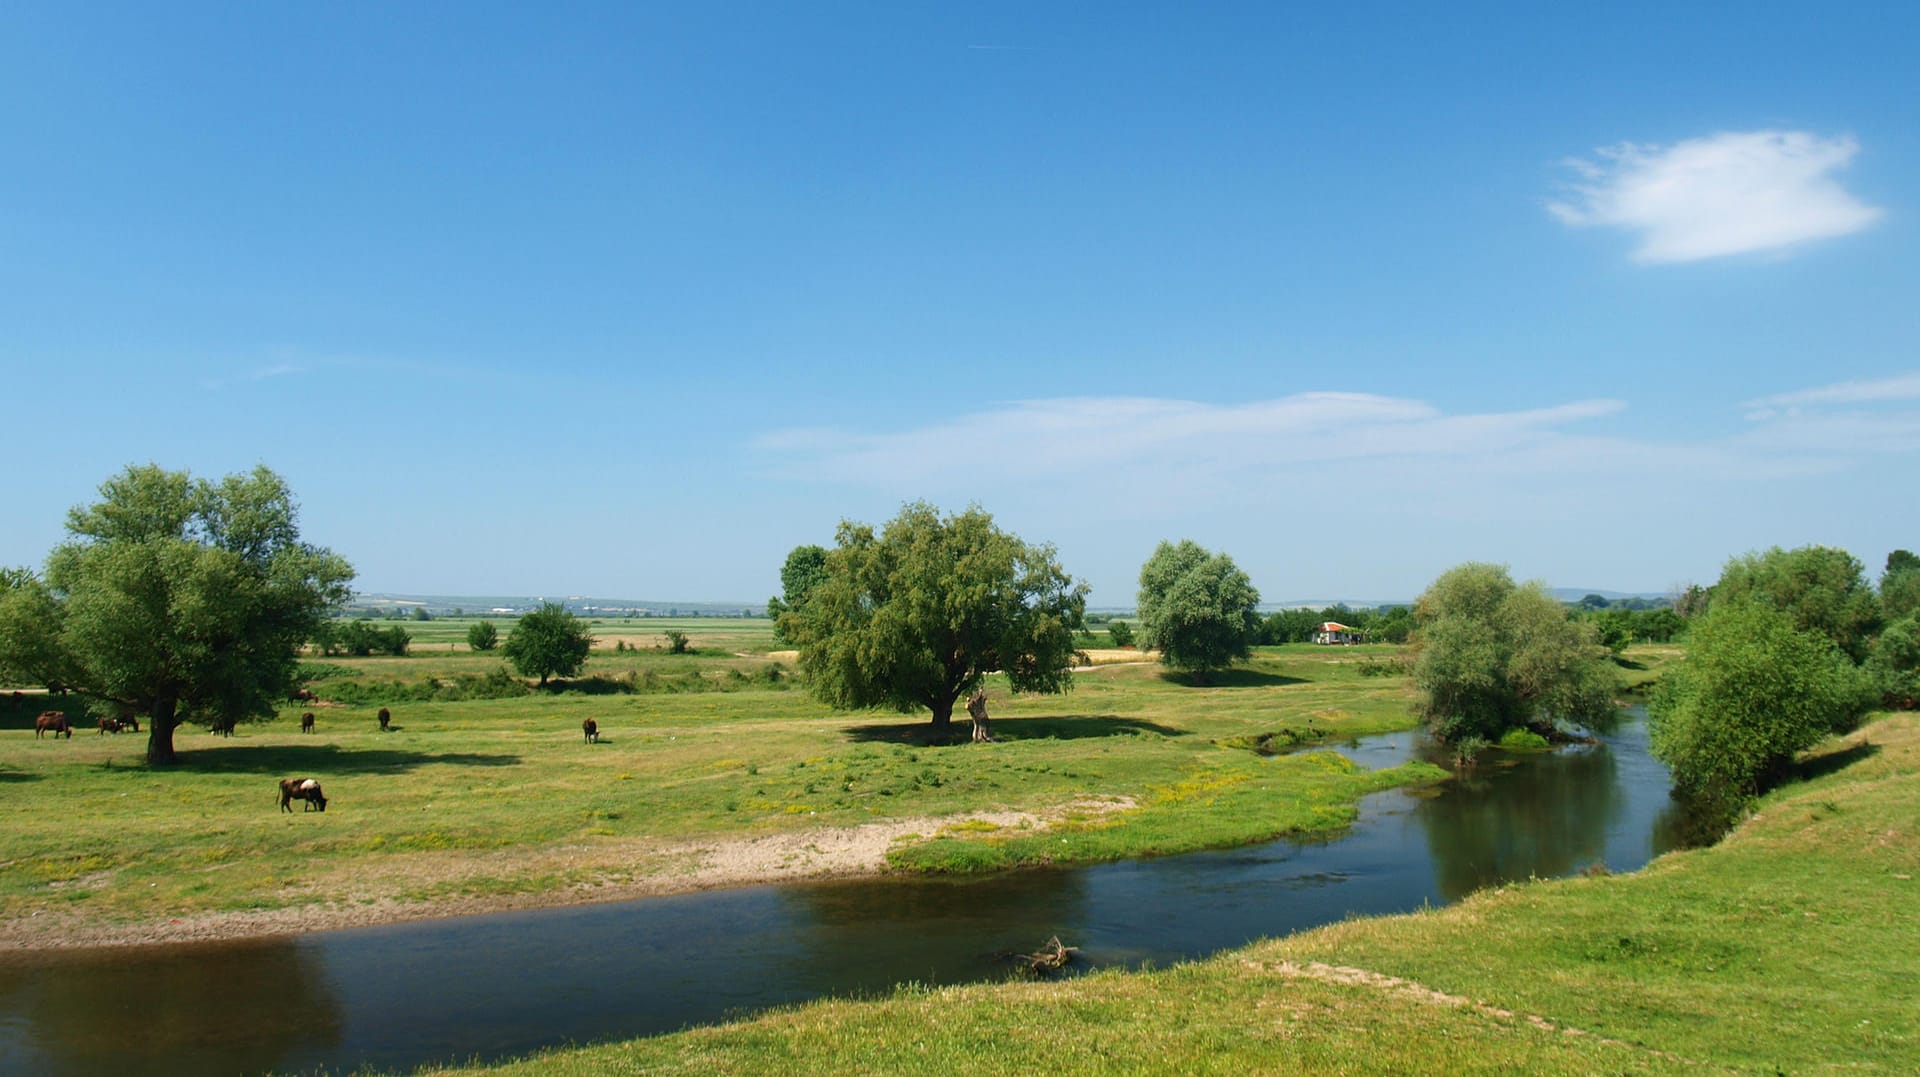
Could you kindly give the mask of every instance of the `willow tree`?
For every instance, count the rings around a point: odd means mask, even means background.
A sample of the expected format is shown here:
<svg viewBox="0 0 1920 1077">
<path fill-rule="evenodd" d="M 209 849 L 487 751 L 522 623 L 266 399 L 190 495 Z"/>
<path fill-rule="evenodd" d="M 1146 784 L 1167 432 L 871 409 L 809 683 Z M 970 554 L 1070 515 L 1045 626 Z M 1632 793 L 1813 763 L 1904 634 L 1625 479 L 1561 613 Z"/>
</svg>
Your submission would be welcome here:
<svg viewBox="0 0 1920 1077">
<path fill-rule="evenodd" d="M 1576 620 L 1538 583 L 1516 585 L 1503 565 L 1468 562 L 1441 574 L 1414 604 L 1416 654 L 1413 679 L 1420 694 L 1417 707 L 1437 736 L 1453 744 L 1476 738 L 1493 741 L 1512 728 L 1549 725 L 1558 719 L 1594 724 L 1612 714 L 1611 697 L 1616 681 L 1594 626 Z"/>
<path fill-rule="evenodd" d="M 931 504 L 909 503 L 878 535 L 870 525 L 842 521 L 834 548 L 826 552 L 823 576 L 808 590 L 806 603 L 779 616 L 780 631 L 800 647 L 799 664 L 816 699 L 846 709 L 885 707 L 908 713 L 925 707 L 938 731 L 949 729 L 956 700 L 978 688 L 990 672 L 1003 671 L 1016 692 L 1061 692 L 1070 687 L 1075 634 L 1083 628 L 1087 587 L 1065 574 L 1051 545 L 1030 545 L 995 526 L 990 515 L 977 507 L 945 518 Z"/>
<path fill-rule="evenodd" d="M 1176 544 L 1162 540 L 1142 568 L 1137 603 L 1146 645 L 1159 650 L 1162 663 L 1206 679 L 1209 673 L 1248 658 L 1260 624 L 1256 611 L 1260 598 L 1248 575 L 1225 553 L 1213 554 L 1189 539 Z"/>
<path fill-rule="evenodd" d="M 44 578 L 11 572 L 0 605 L 0 669 L 70 687 L 92 700 L 148 716 L 148 763 L 174 762 L 173 732 L 187 716 L 219 723 L 269 717 L 293 687 L 300 647 L 347 597 L 353 571 L 344 558 L 300 541 L 295 503 L 284 480 L 265 467 L 214 482 L 150 465 L 130 467 L 102 484 L 100 502 L 68 512 L 68 539 L 49 554 Z"/>
</svg>

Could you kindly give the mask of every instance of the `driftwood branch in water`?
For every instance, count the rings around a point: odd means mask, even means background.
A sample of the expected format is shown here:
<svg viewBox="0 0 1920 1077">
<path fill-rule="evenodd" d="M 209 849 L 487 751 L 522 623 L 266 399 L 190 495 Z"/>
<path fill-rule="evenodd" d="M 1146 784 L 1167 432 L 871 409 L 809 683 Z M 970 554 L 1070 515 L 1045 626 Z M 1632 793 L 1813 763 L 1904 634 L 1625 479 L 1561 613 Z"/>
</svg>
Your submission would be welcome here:
<svg viewBox="0 0 1920 1077">
<path fill-rule="evenodd" d="M 1054 936 L 1035 953 L 1017 956 L 1032 972 L 1043 973 L 1058 971 L 1073 960 L 1073 955 L 1079 952 L 1079 948 L 1064 945 L 1058 937 Z"/>
</svg>

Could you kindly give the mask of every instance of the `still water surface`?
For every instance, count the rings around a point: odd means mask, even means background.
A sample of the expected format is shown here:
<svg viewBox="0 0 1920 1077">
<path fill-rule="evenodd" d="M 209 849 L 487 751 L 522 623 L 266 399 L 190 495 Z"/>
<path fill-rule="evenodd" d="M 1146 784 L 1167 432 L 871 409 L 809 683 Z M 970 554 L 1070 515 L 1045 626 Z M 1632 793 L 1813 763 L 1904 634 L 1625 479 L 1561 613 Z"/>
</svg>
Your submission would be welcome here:
<svg viewBox="0 0 1920 1077">
<path fill-rule="evenodd" d="M 756 888 L 325 933 L 290 939 L 9 958 L 0 970 L 0 1073 L 233 1074 L 391 1067 L 518 1054 L 543 1046 L 655 1033 L 824 995 L 882 991 L 899 982 L 952 983 L 1003 977 L 1008 952 L 1030 950 L 1057 933 L 1095 967 L 1162 965 L 1359 914 L 1390 913 L 1454 901 L 1480 887 L 1512 880 L 1563 875 L 1598 864 L 1624 872 L 1677 845 L 1681 819 L 1668 798 L 1668 774 L 1647 755 L 1645 725 L 1636 718 L 1595 746 L 1515 757 L 1492 752 L 1477 770 L 1434 791 L 1381 793 L 1363 800 L 1356 825 L 1340 837 L 1068 869 L 1026 872 L 971 882 L 881 880 Z M 1357 740 L 1342 751 L 1371 769 L 1431 752 L 1414 733 Z"/>
</svg>

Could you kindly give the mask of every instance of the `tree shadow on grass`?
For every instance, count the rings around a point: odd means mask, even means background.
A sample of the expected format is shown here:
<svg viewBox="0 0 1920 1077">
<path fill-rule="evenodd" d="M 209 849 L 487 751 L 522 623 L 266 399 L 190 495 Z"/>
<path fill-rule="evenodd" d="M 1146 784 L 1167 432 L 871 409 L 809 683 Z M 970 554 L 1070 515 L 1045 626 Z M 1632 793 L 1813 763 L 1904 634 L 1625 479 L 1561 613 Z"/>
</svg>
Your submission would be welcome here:
<svg viewBox="0 0 1920 1077">
<path fill-rule="evenodd" d="M 535 690 L 550 695 L 572 694 L 593 696 L 634 694 L 637 690 L 634 682 L 605 676 L 596 675 L 570 680 L 558 679 L 550 680 L 546 685 Z"/>
<path fill-rule="evenodd" d="M 39 774 L 4 770 L 0 770 L 0 784 L 32 782 L 42 780 L 43 776 Z"/>
<path fill-rule="evenodd" d="M 1856 763 L 1880 754 L 1882 748 L 1867 741 L 1863 741 L 1841 749 L 1807 758 L 1795 764 L 1789 773 L 1792 780 L 1806 781 L 1839 771 Z"/>
<path fill-rule="evenodd" d="M 516 754 L 440 753 L 387 749 L 351 750 L 328 744 L 307 745 L 241 746 L 181 750 L 178 769 L 220 773 L 282 773 L 309 772 L 322 775 L 338 775 L 405 772 L 429 765 L 446 765 L 476 767 L 499 767 L 519 765 L 523 759 Z"/>
<path fill-rule="evenodd" d="M 1180 671 L 1163 671 L 1158 675 L 1164 681 L 1186 687 L 1207 688 L 1239 688 L 1280 686 L 1309 683 L 1308 679 L 1252 669 L 1236 668 L 1213 671 L 1204 675 Z"/>
<path fill-rule="evenodd" d="M 1144 720 L 1108 715 L 1066 715 L 1029 718 L 994 718 L 990 725 L 995 740 L 1009 741 L 1055 739 L 1064 740 L 1120 736 L 1149 733 L 1164 736 L 1186 736 L 1187 731 Z M 927 721 L 846 727 L 842 732 L 854 743 L 889 743 L 926 747 L 970 742 L 972 723 L 964 717 L 956 717 L 952 726 L 944 733 L 938 731 Z"/>
</svg>

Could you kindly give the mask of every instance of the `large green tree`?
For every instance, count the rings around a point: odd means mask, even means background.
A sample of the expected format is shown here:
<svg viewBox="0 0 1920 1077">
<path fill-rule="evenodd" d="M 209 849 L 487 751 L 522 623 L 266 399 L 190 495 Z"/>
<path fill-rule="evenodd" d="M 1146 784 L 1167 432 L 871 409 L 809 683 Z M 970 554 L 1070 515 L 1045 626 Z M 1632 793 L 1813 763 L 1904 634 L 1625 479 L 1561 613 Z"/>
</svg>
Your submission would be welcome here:
<svg viewBox="0 0 1920 1077">
<path fill-rule="evenodd" d="M 1260 596 L 1249 578 L 1226 553 L 1214 554 L 1188 539 L 1176 543 L 1161 541 L 1140 571 L 1137 602 L 1145 645 L 1159 650 L 1161 663 L 1202 676 L 1249 657 L 1261 624 L 1256 612 Z"/>
<path fill-rule="evenodd" d="M 1858 721 L 1864 699 L 1860 672 L 1832 640 L 1823 633 L 1798 628 L 1793 614 L 1764 601 L 1726 602 L 1717 595 L 1711 611 L 1693 622 L 1687 657 L 1661 679 L 1649 704 L 1651 751 L 1671 768 L 1677 789 L 1691 796 L 1701 807 L 1727 818 L 1749 797 L 1777 780 L 1796 754 Z"/>
<path fill-rule="evenodd" d="M 543 687 L 552 676 L 569 677 L 580 671 L 588 657 L 593 640 L 588 626 L 560 603 L 546 602 L 538 609 L 519 617 L 500 650 L 522 676 L 536 676 Z"/>
<path fill-rule="evenodd" d="M 99 503 L 70 510 L 66 523 L 69 539 L 49 553 L 44 581 L 17 570 L 8 574 L 0 609 L 0 668 L 17 677 L 70 686 L 88 698 L 145 714 L 149 722 L 148 761 L 156 765 L 174 762 L 173 731 L 186 718 L 222 723 L 271 716 L 293 686 L 299 648 L 346 598 L 353 571 L 344 558 L 300 541 L 295 501 L 283 480 L 264 466 L 214 482 L 150 465 L 130 467 L 101 485 Z"/>
<path fill-rule="evenodd" d="M 1594 626 L 1576 619 L 1537 582 L 1516 586 L 1504 565 L 1466 563 L 1444 572 L 1423 593 L 1414 606 L 1416 656 L 1413 677 L 1420 693 L 1417 708 L 1440 739 L 1456 743 L 1470 736 L 1495 741 L 1507 730 L 1561 719 L 1590 724 L 1609 717 L 1615 676 Z"/>
<path fill-rule="evenodd" d="M 1031 545 L 995 526 L 990 515 L 976 506 L 945 518 L 929 503 L 910 503 L 877 534 L 870 525 L 843 521 L 824 560 L 825 575 L 807 593 L 805 603 L 780 615 L 780 630 L 800 647 L 799 664 L 815 697 L 830 705 L 843 708 L 887 707 L 904 712 L 927 708 L 936 731 L 949 729 L 955 701 L 977 688 L 989 672 L 1003 671 L 1016 692 L 1061 692 L 1070 687 L 1074 635 L 1083 628 L 1086 588 L 1062 570 L 1052 545 Z"/>
<path fill-rule="evenodd" d="M 1757 601 L 1789 615 L 1796 628 L 1825 636 L 1857 663 L 1867 656 L 1871 638 L 1879 626 L 1880 614 L 1877 598 L 1866 580 L 1863 565 L 1846 550 L 1831 547 L 1807 546 L 1785 551 L 1777 546 L 1761 553 L 1752 553 L 1730 560 L 1710 595 L 1713 606 Z"/>
</svg>

